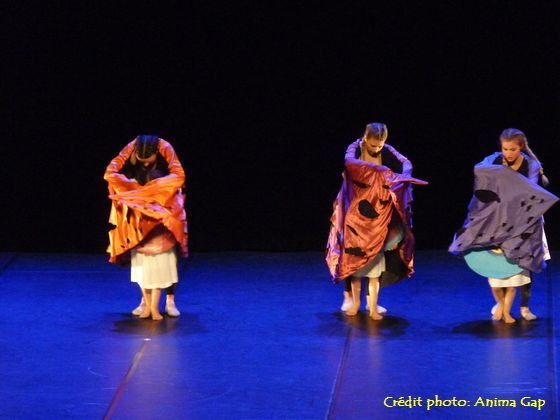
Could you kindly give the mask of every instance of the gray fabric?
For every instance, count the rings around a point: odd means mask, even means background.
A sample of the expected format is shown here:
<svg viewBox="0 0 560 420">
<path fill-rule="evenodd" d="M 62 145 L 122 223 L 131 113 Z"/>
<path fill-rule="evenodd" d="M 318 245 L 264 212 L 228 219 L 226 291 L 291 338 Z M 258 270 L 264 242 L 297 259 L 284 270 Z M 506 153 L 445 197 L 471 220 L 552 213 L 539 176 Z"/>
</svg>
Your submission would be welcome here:
<svg viewBox="0 0 560 420">
<path fill-rule="evenodd" d="M 520 266 L 533 272 L 539 272 L 546 266 L 544 260 L 542 215 L 557 201 L 557 197 L 516 172 L 502 165 L 490 165 L 483 162 L 475 167 L 474 195 L 469 205 L 467 218 L 463 226 L 456 234 L 448 252 L 458 255 L 473 249 L 501 247 L 506 257 Z"/>
</svg>

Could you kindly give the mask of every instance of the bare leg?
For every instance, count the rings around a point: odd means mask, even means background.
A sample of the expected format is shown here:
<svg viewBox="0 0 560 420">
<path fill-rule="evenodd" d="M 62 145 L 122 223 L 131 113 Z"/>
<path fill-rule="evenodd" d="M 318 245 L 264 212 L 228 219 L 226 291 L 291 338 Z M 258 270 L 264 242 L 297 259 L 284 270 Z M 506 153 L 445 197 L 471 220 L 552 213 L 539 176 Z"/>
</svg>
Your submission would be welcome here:
<svg viewBox="0 0 560 420">
<path fill-rule="evenodd" d="M 142 289 L 143 296 L 143 300 L 147 303 L 144 307 L 142 312 L 140 313 L 139 317 L 144 319 L 150 317 L 151 312 L 151 308 L 149 304 L 148 303 L 151 302 L 152 296 L 152 290 L 150 289 Z"/>
<path fill-rule="evenodd" d="M 508 287 L 506 292 L 505 295 L 504 299 L 503 318 L 505 323 L 513 323 L 516 321 L 515 320 L 510 314 L 511 309 L 512 305 L 516 292 L 516 288 L 514 287 Z"/>
<path fill-rule="evenodd" d="M 355 316 L 358 312 L 361 304 L 360 300 L 361 288 L 361 278 L 355 278 L 353 277 L 351 281 L 352 292 L 353 306 L 346 311 L 346 315 L 351 316 Z"/>
<path fill-rule="evenodd" d="M 378 312 L 378 308 L 377 304 L 379 293 L 379 278 L 369 278 L 369 293 L 370 305 L 369 314 L 371 318 L 375 320 L 380 320 L 384 317 Z"/>
<path fill-rule="evenodd" d="M 491 287 L 492 292 L 495 299 L 497 303 L 497 305 L 496 309 L 493 314 L 492 319 L 497 321 L 502 319 L 503 315 L 504 303 L 504 293 L 502 288 L 498 287 L 499 288 Z"/>
<path fill-rule="evenodd" d="M 153 290 L 152 288 L 151 301 L 151 315 L 153 320 L 161 320 L 164 318 L 163 317 L 159 311 L 159 304 L 161 293 L 161 289 L 155 288 Z"/>
</svg>

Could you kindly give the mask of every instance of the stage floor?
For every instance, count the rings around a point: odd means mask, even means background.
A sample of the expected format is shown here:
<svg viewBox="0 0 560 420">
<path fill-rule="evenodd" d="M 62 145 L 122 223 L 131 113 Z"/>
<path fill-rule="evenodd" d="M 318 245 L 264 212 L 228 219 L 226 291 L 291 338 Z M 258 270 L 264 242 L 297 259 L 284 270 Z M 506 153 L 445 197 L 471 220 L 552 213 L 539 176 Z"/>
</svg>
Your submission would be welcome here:
<svg viewBox="0 0 560 420">
<path fill-rule="evenodd" d="M 470 271 L 462 261 L 442 251 L 416 253 L 417 274 L 413 278 L 382 290 L 380 302 L 390 310 L 382 322 L 371 321 L 363 310 L 358 317 L 348 318 L 339 312 L 343 288 L 331 284 L 321 253 L 228 253 L 198 254 L 181 264 L 181 280 L 176 297 L 182 317 L 159 322 L 135 319 L 128 313 L 140 300 L 136 285 L 130 283 L 128 270 L 109 265 L 104 255 L 50 254 L 1 254 L 2 309 L 0 346 L 2 379 L 0 386 L 0 418 L 15 419 L 113 418 L 118 419 L 326 419 L 459 418 L 502 418 L 507 415 L 523 419 L 558 418 L 560 291 L 560 264 L 552 264 L 546 273 L 535 276 L 531 306 L 539 320 L 506 325 L 490 321 L 491 295 L 487 282 Z M 514 316 L 519 319 L 519 301 L 516 297 Z M 400 401 L 414 406 L 386 407 Z M 488 407 L 488 400 L 499 405 Z"/>
</svg>

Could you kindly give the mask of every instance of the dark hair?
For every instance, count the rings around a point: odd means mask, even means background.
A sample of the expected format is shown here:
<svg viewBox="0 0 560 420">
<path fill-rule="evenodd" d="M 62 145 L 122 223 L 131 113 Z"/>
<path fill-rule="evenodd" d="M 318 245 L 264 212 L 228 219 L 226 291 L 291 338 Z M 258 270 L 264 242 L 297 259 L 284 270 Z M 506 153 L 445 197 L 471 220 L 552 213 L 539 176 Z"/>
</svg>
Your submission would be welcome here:
<svg viewBox="0 0 560 420">
<path fill-rule="evenodd" d="M 365 139 L 373 138 L 380 141 L 384 141 L 387 139 L 388 133 L 386 125 L 384 123 L 375 122 L 367 124 L 364 135 Z"/>
<path fill-rule="evenodd" d="M 148 135 L 140 135 L 136 137 L 136 143 L 135 145 L 138 156 L 142 159 L 147 158 L 158 152 L 159 140 L 158 136 Z"/>
</svg>

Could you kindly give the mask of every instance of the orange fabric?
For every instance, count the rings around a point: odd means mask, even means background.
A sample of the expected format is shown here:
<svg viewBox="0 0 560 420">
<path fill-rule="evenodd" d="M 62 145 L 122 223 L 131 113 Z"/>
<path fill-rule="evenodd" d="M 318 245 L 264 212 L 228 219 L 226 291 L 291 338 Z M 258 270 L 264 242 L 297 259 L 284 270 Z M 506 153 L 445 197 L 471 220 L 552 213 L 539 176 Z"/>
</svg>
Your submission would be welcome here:
<svg viewBox="0 0 560 420">
<path fill-rule="evenodd" d="M 140 253 L 152 255 L 163 253 L 173 248 L 177 243 L 177 242 L 173 234 L 162 225 L 160 224 L 155 227 L 140 244 L 135 249 Z"/>
<path fill-rule="evenodd" d="M 167 141 L 159 139 L 159 152 L 168 163 L 169 175 L 155 179 L 142 186 L 135 181 L 129 179 L 119 172 L 130 157 L 135 148 L 135 140 L 129 143 L 110 163 L 107 167 L 104 176 L 109 185 L 109 197 L 112 201 L 112 205 L 109 222 L 116 227 L 109 232 L 110 243 L 107 250 L 110 255 L 110 262 L 117 262 L 118 258 L 122 256 L 140 244 L 155 227 L 162 225 L 170 231 L 179 245 L 184 256 L 187 256 L 187 223 L 184 202 L 185 198 L 181 191 L 185 181 L 185 174 L 181 164 L 177 157 L 173 148 Z"/>
<path fill-rule="evenodd" d="M 328 239 L 326 261 L 333 280 L 337 282 L 349 277 L 367 264 L 381 252 L 386 241 L 391 221 L 395 216 L 404 229 L 404 238 L 398 246 L 398 251 L 400 258 L 406 266 L 409 277 L 413 272 L 413 261 L 414 239 L 410 227 L 411 183 L 424 185 L 428 183 L 404 174 L 396 174 L 387 168 L 347 156 L 345 164 L 346 168 L 343 174 L 343 184 L 333 205 L 333 214 L 331 218 L 331 228 Z"/>
</svg>

